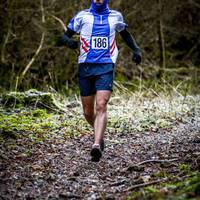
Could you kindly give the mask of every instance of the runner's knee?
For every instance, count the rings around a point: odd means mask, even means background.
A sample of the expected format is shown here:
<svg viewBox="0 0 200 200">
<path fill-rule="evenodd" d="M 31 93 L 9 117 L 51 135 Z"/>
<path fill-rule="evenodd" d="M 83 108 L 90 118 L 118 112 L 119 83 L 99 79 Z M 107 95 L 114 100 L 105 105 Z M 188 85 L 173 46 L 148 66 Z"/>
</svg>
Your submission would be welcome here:
<svg viewBox="0 0 200 200">
<path fill-rule="evenodd" d="M 102 113 L 106 112 L 107 108 L 107 101 L 103 100 L 99 101 L 98 101 L 96 105 L 96 113 Z"/>
</svg>

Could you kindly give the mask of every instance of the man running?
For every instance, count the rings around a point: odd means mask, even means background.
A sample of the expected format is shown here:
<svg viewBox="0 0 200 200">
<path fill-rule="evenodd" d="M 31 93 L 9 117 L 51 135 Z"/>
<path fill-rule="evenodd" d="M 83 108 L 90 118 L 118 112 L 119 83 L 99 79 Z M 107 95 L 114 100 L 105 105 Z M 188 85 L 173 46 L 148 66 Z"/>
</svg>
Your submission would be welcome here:
<svg viewBox="0 0 200 200">
<path fill-rule="evenodd" d="M 88 9 L 80 12 L 68 23 L 67 30 L 62 38 L 58 42 L 58 46 L 65 45 L 72 49 L 78 48 L 78 42 L 70 38 L 76 33 L 80 35 L 80 49 L 78 77 L 79 77 L 79 84 L 81 97 L 84 115 L 87 121 L 94 129 L 94 143 L 92 146 L 91 153 L 92 161 L 98 162 L 102 156 L 102 152 L 104 148 L 104 135 L 107 123 L 107 104 L 111 95 L 113 86 L 114 68 L 118 54 L 118 51 L 115 38 L 116 31 L 119 32 L 126 44 L 130 47 L 133 52 L 133 60 L 136 64 L 140 64 L 141 60 L 141 52 L 133 37 L 127 30 L 127 26 L 124 22 L 122 14 L 120 12 L 109 9 L 108 4 L 109 0 L 91 0 L 91 7 Z"/>
</svg>

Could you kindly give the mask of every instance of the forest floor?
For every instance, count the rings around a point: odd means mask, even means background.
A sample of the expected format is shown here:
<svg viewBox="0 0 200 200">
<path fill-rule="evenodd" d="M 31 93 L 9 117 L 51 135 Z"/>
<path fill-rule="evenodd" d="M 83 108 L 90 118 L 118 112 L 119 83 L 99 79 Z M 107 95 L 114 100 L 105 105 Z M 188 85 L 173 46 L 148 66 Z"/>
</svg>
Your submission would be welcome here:
<svg viewBox="0 0 200 200">
<path fill-rule="evenodd" d="M 56 110 L 49 105 L 45 105 L 50 109 L 39 108 L 36 104 L 31 107 L 22 107 L 18 108 L 15 100 L 14 108 L 1 103 L 0 116 L 0 199 L 89 199 L 177 199 L 200 199 L 200 96 L 183 96 L 179 94 L 166 96 L 158 95 L 150 97 L 145 97 L 138 94 L 133 94 L 126 97 L 117 95 L 112 97 L 109 106 L 109 121 L 105 139 L 106 148 L 99 163 L 91 162 L 90 151 L 93 140 L 93 131 L 84 120 L 79 100 L 73 102 L 69 101 L 65 104 L 66 112 Z"/>
</svg>

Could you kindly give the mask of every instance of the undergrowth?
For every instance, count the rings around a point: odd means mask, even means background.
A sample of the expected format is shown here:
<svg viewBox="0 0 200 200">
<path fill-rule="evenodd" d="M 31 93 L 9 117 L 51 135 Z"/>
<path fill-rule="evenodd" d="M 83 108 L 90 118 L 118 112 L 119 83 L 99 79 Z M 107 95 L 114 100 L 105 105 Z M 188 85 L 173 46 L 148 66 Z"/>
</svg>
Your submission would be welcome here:
<svg viewBox="0 0 200 200">
<path fill-rule="evenodd" d="M 5 94 L 2 98 L 2 102 L 9 102 L 12 107 L 8 107 L 5 103 L 1 104 L 0 121 L 1 138 L 5 137 L 5 135 L 10 135 L 15 138 L 26 133 L 37 135 L 39 137 L 43 134 L 51 133 L 55 137 L 77 137 L 83 134 L 92 134 L 93 130 L 91 128 L 86 122 L 83 116 L 80 99 L 76 98 L 75 102 L 70 102 L 65 99 L 60 102 L 56 98 L 59 94 L 48 93 L 45 93 L 45 96 L 40 92 L 35 91 L 36 94 L 41 94 L 36 98 L 31 92 L 31 105 L 24 104 L 25 107 L 19 108 L 18 104 L 20 105 L 25 102 L 24 97 L 24 93 L 17 93 L 17 101 L 13 98 L 12 100 L 13 93 L 7 95 L 8 99 L 6 100 Z M 109 133 L 122 134 L 133 134 L 136 132 L 142 132 L 147 131 L 156 132 L 160 129 L 167 129 L 181 122 L 186 124 L 188 115 L 199 115 L 199 108 L 200 96 L 183 96 L 179 93 L 171 93 L 171 95 L 167 96 L 161 93 L 155 95 L 155 91 L 148 94 L 140 92 L 132 93 L 122 87 L 122 91 L 116 90 L 109 103 L 108 110 L 108 126 L 107 130 Z M 36 102 L 40 102 L 39 107 L 37 106 Z M 45 107 L 41 107 L 40 104 L 45 105 Z M 27 103 L 28 96 L 25 96 Z M 47 99 L 48 94 L 51 96 Z M 18 101 L 22 98 L 22 102 Z"/>
<path fill-rule="evenodd" d="M 189 177 L 182 180 L 172 181 L 168 181 L 167 183 L 163 183 L 159 185 L 155 186 L 149 186 L 132 193 L 127 199 L 128 200 L 137 200 L 141 199 L 150 200 L 188 200 L 186 199 L 196 200 L 200 199 L 200 176 L 199 172 L 193 172 Z"/>
</svg>

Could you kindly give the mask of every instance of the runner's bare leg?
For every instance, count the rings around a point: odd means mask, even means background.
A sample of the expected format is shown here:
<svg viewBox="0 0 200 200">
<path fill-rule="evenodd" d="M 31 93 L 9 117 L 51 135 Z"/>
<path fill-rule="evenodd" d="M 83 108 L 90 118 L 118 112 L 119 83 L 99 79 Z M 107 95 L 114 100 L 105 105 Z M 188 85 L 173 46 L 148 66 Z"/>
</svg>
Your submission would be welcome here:
<svg viewBox="0 0 200 200">
<path fill-rule="evenodd" d="M 93 127 L 94 127 L 95 115 L 94 111 L 95 95 L 90 95 L 92 96 L 81 96 L 82 103 L 83 109 L 84 114 L 85 118 L 89 124 Z"/>
<path fill-rule="evenodd" d="M 111 95 L 111 91 L 105 90 L 99 90 L 101 91 L 97 91 L 96 96 L 96 115 L 94 124 L 95 140 L 95 144 L 101 144 L 102 140 L 103 140 L 104 134 L 106 128 L 107 122 L 107 104 L 109 100 Z"/>
</svg>

